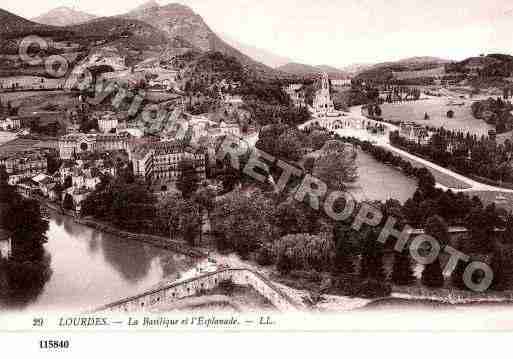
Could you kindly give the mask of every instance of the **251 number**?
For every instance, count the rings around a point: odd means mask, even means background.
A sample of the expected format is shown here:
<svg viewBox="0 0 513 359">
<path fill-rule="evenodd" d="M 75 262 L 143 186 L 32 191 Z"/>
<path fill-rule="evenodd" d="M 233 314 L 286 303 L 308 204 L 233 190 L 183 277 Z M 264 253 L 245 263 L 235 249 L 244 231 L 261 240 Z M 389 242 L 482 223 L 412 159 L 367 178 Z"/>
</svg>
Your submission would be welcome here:
<svg viewBox="0 0 513 359">
<path fill-rule="evenodd" d="M 67 340 L 41 340 L 39 343 L 40 349 L 68 349 L 69 347 L 69 341 Z"/>
</svg>

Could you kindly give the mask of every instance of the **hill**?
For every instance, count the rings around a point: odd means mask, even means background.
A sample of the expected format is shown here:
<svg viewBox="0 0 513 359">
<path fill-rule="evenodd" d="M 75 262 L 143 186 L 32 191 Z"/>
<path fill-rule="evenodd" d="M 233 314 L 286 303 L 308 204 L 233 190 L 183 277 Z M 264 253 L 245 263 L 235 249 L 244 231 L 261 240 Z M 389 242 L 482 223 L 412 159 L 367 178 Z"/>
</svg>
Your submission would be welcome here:
<svg viewBox="0 0 513 359">
<path fill-rule="evenodd" d="M 383 82 L 406 77 L 411 78 L 415 78 L 415 72 L 419 72 L 416 76 L 421 77 L 432 74 L 426 71 L 443 67 L 451 61 L 434 57 L 412 57 L 410 58 L 402 59 L 397 61 L 385 62 L 374 65 L 362 71 L 357 75 L 357 79 L 365 81 Z M 403 72 L 408 72 L 408 75 L 402 76 L 399 74 Z M 439 74 L 439 71 L 433 71 L 434 74 Z"/>
<path fill-rule="evenodd" d="M 326 72 L 330 78 L 334 79 L 345 78 L 349 77 L 348 73 L 339 69 L 326 65 L 314 66 L 291 62 L 277 68 L 277 70 L 291 74 L 300 77 L 318 77 L 319 73 Z"/>
<path fill-rule="evenodd" d="M 47 25 L 58 26 L 66 26 L 79 24 L 87 22 L 96 18 L 97 16 L 80 11 L 72 9 L 68 7 L 58 7 L 47 12 L 39 16 L 32 19 L 31 20 L 38 23 Z"/>
</svg>

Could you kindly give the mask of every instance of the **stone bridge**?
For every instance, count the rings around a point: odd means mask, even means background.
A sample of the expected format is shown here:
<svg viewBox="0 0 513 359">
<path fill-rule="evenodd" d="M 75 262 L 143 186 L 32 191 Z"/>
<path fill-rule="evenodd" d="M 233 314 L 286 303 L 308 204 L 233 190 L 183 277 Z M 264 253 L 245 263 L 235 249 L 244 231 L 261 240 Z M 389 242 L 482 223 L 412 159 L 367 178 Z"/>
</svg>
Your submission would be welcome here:
<svg viewBox="0 0 513 359">
<path fill-rule="evenodd" d="M 96 309 L 94 312 L 133 312 L 157 309 L 164 304 L 168 304 L 193 295 L 199 294 L 204 290 L 209 290 L 218 286 L 220 282 L 230 280 L 235 284 L 245 286 L 250 286 L 261 295 L 270 301 L 272 305 L 280 311 L 286 312 L 297 311 L 301 309 L 301 304 L 297 303 L 273 283 L 262 275 L 255 271 L 250 269 L 243 269 L 230 268 L 208 273 L 186 280 L 168 285 L 131 297 L 123 299 Z"/>
</svg>

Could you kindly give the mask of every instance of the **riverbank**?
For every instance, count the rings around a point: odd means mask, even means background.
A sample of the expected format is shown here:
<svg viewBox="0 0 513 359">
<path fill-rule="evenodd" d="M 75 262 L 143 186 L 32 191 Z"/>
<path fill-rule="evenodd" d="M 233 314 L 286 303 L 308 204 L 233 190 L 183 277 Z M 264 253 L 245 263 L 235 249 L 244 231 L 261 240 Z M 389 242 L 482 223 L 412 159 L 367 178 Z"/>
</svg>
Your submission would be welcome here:
<svg viewBox="0 0 513 359">
<path fill-rule="evenodd" d="M 45 200 L 39 199 L 40 203 L 44 205 L 45 207 L 62 215 L 65 215 L 72 218 L 77 223 L 101 232 L 106 233 L 121 238 L 141 242 L 152 245 L 156 247 L 196 258 L 204 258 L 208 255 L 203 250 L 189 246 L 187 243 L 175 240 L 165 237 L 147 234 L 135 233 L 124 231 L 106 223 L 90 218 L 78 218 L 70 211 L 63 210 L 56 205 Z"/>
</svg>

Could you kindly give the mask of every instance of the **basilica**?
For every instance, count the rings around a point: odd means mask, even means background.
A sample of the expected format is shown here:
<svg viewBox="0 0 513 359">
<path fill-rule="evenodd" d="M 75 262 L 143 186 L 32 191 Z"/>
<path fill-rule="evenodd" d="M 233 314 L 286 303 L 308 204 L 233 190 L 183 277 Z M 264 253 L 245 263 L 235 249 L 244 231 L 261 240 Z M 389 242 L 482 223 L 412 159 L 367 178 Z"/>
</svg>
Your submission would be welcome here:
<svg viewBox="0 0 513 359">
<path fill-rule="evenodd" d="M 92 133 L 88 134 L 76 133 L 71 133 L 63 136 L 58 140 L 60 159 L 70 159 L 76 154 L 84 152 L 102 152 L 114 150 L 123 150 L 127 151 L 128 149 L 131 136 L 127 133 L 113 134 L 109 133 L 105 134 Z"/>
<path fill-rule="evenodd" d="M 323 72 L 322 77 L 321 89 L 317 90 L 315 97 L 313 101 L 313 109 L 315 113 L 320 114 L 327 114 L 331 113 L 335 111 L 333 100 L 331 100 L 329 79 L 327 74 Z"/>
</svg>

